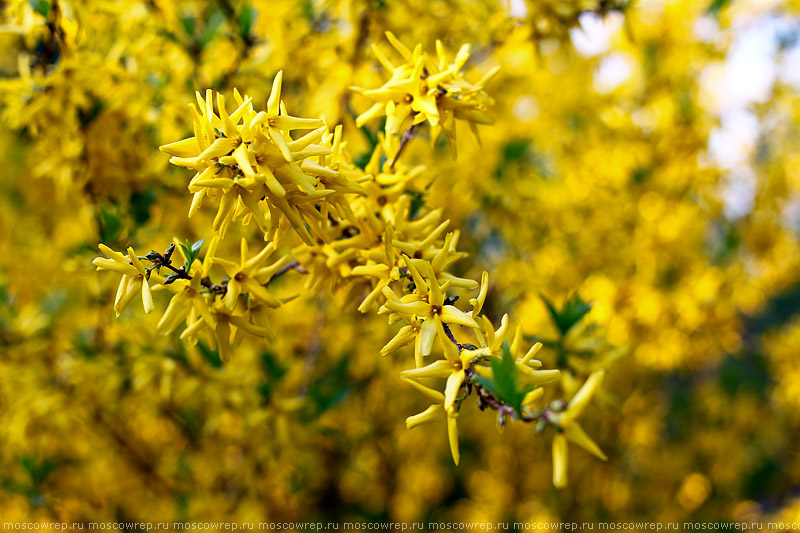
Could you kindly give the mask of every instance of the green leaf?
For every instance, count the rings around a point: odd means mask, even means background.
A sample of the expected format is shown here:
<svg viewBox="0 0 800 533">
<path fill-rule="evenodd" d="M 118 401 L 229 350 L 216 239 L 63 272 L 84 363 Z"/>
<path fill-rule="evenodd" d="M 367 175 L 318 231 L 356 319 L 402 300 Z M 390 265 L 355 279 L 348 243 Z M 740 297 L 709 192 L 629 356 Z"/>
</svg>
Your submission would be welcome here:
<svg viewBox="0 0 800 533">
<path fill-rule="evenodd" d="M 196 23 L 195 18 L 188 14 L 182 14 L 179 19 L 184 30 L 187 35 L 194 38 L 196 29 Z"/>
<path fill-rule="evenodd" d="M 581 300 L 577 294 L 564 304 L 561 310 L 556 310 L 555 306 L 546 298 L 542 295 L 541 297 L 547 307 L 553 321 L 563 336 L 591 310 L 591 305 Z"/>
<path fill-rule="evenodd" d="M 130 197 L 131 213 L 137 225 L 141 225 L 147 222 L 150 217 L 150 209 L 156 200 L 156 196 L 154 188 L 151 187 L 141 191 L 134 191 Z"/>
<path fill-rule="evenodd" d="M 52 458 L 50 458 L 39 460 L 30 455 L 26 455 L 20 458 L 20 462 L 22 466 L 28 474 L 34 486 L 40 485 L 59 465 L 59 460 Z"/>
<path fill-rule="evenodd" d="M 179 245 L 183 253 L 184 257 L 188 259 L 191 255 L 191 251 L 190 250 L 186 245 L 179 243 Z"/>
<path fill-rule="evenodd" d="M 219 369 L 223 367 L 223 363 L 219 355 L 218 349 L 213 350 L 206 346 L 202 342 L 198 342 L 196 346 L 197 346 L 199 352 L 202 356 L 205 361 L 214 368 Z"/>
<path fill-rule="evenodd" d="M 97 220 L 99 231 L 101 241 L 113 246 L 118 243 L 123 229 L 123 223 L 117 209 L 101 207 L 97 216 Z"/>
<path fill-rule="evenodd" d="M 314 22 L 315 15 L 313 2 L 310 0 L 306 0 L 301 3 L 300 8 L 301 12 L 306 20 L 310 23 Z"/>
<path fill-rule="evenodd" d="M 369 162 L 371 158 L 371 152 L 366 152 L 356 157 L 354 161 L 355 165 L 360 169 L 364 170 L 366 166 Z"/>
<path fill-rule="evenodd" d="M 192 256 L 192 252 L 190 240 L 186 239 L 186 244 L 178 243 L 181 249 L 183 254 L 186 259 L 184 264 L 188 272 L 193 261 Z"/>
<path fill-rule="evenodd" d="M 481 376 L 476 376 L 475 381 L 485 389 L 489 391 L 494 397 L 499 397 L 499 394 L 492 380 L 488 378 Z"/>
<path fill-rule="evenodd" d="M 193 260 L 197 258 L 204 242 L 204 239 L 201 239 L 193 244 L 192 244 L 191 248 L 193 255 Z"/>
<path fill-rule="evenodd" d="M 239 35 L 243 38 L 250 35 L 257 16 L 257 9 L 248 2 L 243 7 L 238 17 Z"/>
<path fill-rule="evenodd" d="M 409 210 L 409 220 L 414 220 L 419 213 L 425 203 L 422 193 L 417 191 L 407 190 L 404 192 L 412 196 L 411 202 Z"/>
<path fill-rule="evenodd" d="M 493 379 L 477 376 L 476 381 L 500 401 L 513 408 L 517 416 L 522 416 L 522 403 L 527 393 L 533 389 L 535 385 L 530 385 L 520 388 L 519 381 L 519 375 L 514 358 L 511 353 L 507 340 L 503 345 L 502 357 L 492 359 L 491 363 L 493 375 Z"/>
<path fill-rule="evenodd" d="M 221 11 L 215 10 L 208 18 L 205 23 L 202 33 L 198 40 L 198 44 L 202 50 L 203 49 L 214 40 L 220 27 L 225 21 L 225 16 Z"/>
<path fill-rule="evenodd" d="M 41 15 L 46 18 L 49 16 L 51 5 L 48 0 L 29 0 L 29 3 L 35 12 Z"/>
<path fill-rule="evenodd" d="M 731 0 L 712 0 L 709 5 L 707 9 L 707 14 L 717 15 L 731 3 Z"/>
<path fill-rule="evenodd" d="M 274 354 L 270 352 L 263 352 L 261 359 L 261 367 L 265 378 L 257 385 L 256 389 L 262 398 L 262 404 L 266 405 L 271 401 L 273 393 L 282 379 L 286 372 L 285 368 Z"/>
</svg>

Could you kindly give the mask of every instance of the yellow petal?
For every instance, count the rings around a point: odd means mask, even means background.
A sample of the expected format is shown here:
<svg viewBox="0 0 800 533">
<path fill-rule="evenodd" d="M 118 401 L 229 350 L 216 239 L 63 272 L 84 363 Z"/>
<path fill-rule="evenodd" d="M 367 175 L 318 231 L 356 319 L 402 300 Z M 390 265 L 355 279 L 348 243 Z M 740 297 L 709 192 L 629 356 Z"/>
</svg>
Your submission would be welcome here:
<svg viewBox="0 0 800 533">
<path fill-rule="evenodd" d="M 407 62 L 412 62 L 412 54 L 410 50 L 400 42 L 394 34 L 390 31 L 386 31 L 385 34 L 390 43 L 401 55 Z"/>
<path fill-rule="evenodd" d="M 420 338 L 420 351 L 423 356 L 427 356 L 430 355 L 436 334 L 436 327 L 435 320 L 429 318 L 423 322 L 419 332 Z"/>
<path fill-rule="evenodd" d="M 567 474 L 568 452 L 568 446 L 566 437 L 561 434 L 557 434 L 554 438 L 552 446 L 553 470 L 553 483 L 555 487 L 561 489 L 567 487 Z"/>
<path fill-rule="evenodd" d="M 136 256 L 135 252 L 132 247 L 128 247 L 127 250 L 130 259 L 134 266 L 140 274 L 144 276 L 146 273 L 145 269 L 140 259 Z"/>
<path fill-rule="evenodd" d="M 139 274 L 138 270 L 134 266 L 109 259 L 98 257 L 91 262 L 100 270 L 109 270 L 129 276 L 134 276 Z"/>
<path fill-rule="evenodd" d="M 436 377 L 440 378 L 449 377 L 453 372 L 453 366 L 450 362 L 443 360 L 439 360 L 421 368 L 405 370 L 401 372 L 401 377 L 413 378 L 432 377 Z"/>
<path fill-rule="evenodd" d="M 219 356 L 223 363 L 229 362 L 231 358 L 230 329 L 230 327 L 227 320 L 217 320 L 217 327 L 215 331 L 219 349 Z"/>
<path fill-rule="evenodd" d="M 470 303 L 473 307 L 472 316 L 475 317 L 479 315 L 482 308 L 484 304 L 488 291 L 488 272 L 484 271 L 482 274 L 479 295 L 474 299 L 470 299 Z"/>
<path fill-rule="evenodd" d="M 520 375 L 521 381 L 526 384 L 544 384 L 559 380 L 561 377 L 561 371 L 557 369 L 541 370 L 535 370 L 526 365 L 520 363 L 516 363 L 516 367 Z"/>
<path fill-rule="evenodd" d="M 401 379 L 435 401 L 440 402 L 444 402 L 444 395 L 440 392 L 432 389 L 423 385 L 412 379 L 405 377 L 401 376 Z"/>
<path fill-rule="evenodd" d="M 542 347 L 542 342 L 537 342 L 532 346 L 526 354 L 520 361 L 521 363 L 526 364 L 532 364 L 535 366 L 541 366 L 541 363 L 536 364 L 532 362 L 532 357 L 538 353 Z"/>
<path fill-rule="evenodd" d="M 157 326 L 157 331 L 167 334 L 171 333 L 177 326 L 185 320 L 187 312 L 188 303 L 183 292 L 173 296 L 166 310 L 162 316 Z"/>
<path fill-rule="evenodd" d="M 458 432 L 456 420 L 456 417 L 448 416 L 447 420 L 448 422 L 448 434 L 451 453 L 455 464 L 458 465 L 460 460 L 460 456 L 458 442 Z"/>
<path fill-rule="evenodd" d="M 124 276 L 123 279 L 125 286 L 121 294 L 118 291 L 118 298 L 115 304 L 114 309 L 118 317 L 125 310 L 130 303 L 137 295 L 139 291 L 142 278 L 137 275 L 134 276 Z"/>
<path fill-rule="evenodd" d="M 564 434 L 569 441 L 583 448 L 601 460 L 606 461 L 607 457 L 598 446 L 585 432 L 579 424 L 573 423 L 564 428 Z"/>
<path fill-rule="evenodd" d="M 479 327 L 473 318 L 451 305 L 447 305 L 442 308 L 441 318 L 444 322 L 457 324 L 477 329 Z"/>
<path fill-rule="evenodd" d="M 544 389 L 540 387 L 535 389 L 534 389 L 526 394 L 522 402 L 523 406 L 529 405 L 544 395 Z"/>
<path fill-rule="evenodd" d="M 142 287 L 142 298 L 144 310 L 146 314 L 151 313 L 154 309 L 154 304 L 150 288 L 147 280 L 143 280 Z"/>
<path fill-rule="evenodd" d="M 395 68 L 394 66 L 377 47 L 374 43 L 371 45 L 371 49 L 378 60 L 389 72 L 394 72 Z"/>
<path fill-rule="evenodd" d="M 269 125 L 275 127 L 281 130 L 314 129 L 321 127 L 324 123 L 321 119 L 303 118 L 280 115 L 280 116 L 269 118 Z"/>
<path fill-rule="evenodd" d="M 445 391 L 445 400 L 444 405 L 445 409 L 449 415 L 455 414 L 455 404 L 458 393 L 465 379 L 465 370 L 459 370 L 461 371 L 451 373 L 451 374 L 447 379 Z"/>
<path fill-rule="evenodd" d="M 268 129 L 270 137 L 280 150 L 282 155 L 287 162 L 291 162 L 293 159 L 290 149 L 283 135 L 279 129 L 272 127 Z"/>
<path fill-rule="evenodd" d="M 253 324 L 247 321 L 244 317 L 240 316 L 230 316 L 229 321 L 238 328 L 252 335 L 260 337 L 267 337 L 268 333 L 266 329 L 262 327 Z"/>
<path fill-rule="evenodd" d="M 227 287 L 227 291 L 223 299 L 223 302 L 226 308 L 230 311 L 234 310 L 238 301 L 238 298 L 242 291 L 242 286 L 240 282 L 233 278 L 229 280 Z"/>
<path fill-rule="evenodd" d="M 435 421 L 441 418 L 444 413 L 444 411 L 441 404 L 435 404 L 430 406 L 424 411 L 418 414 L 411 416 L 406 419 L 406 425 L 409 430 L 417 426 Z"/>
<path fill-rule="evenodd" d="M 241 143 L 234 151 L 233 156 L 245 176 L 253 176 L 255 173 L 252 167 L 250 162 L 249 157 L 247 146 L 245 143 Z"/>
<path fill-rule="evenodd" d="M 279 108 L 281 93 L 282 75 L 282 71 L 279 71 L 274 79 L 272 89 L 267 103 L 268 113 L 273 116 L 277 116 L 279 112 Z"/>
<path fill-rule="evenodd" d="M 224 137 L 216 138 L 212 144 L 197 157 L 197 160 L 206 161 L 223 156 L 228 154 L 237 147 L 238 143 L 236 140 Z"/>
<path fill-rule="evenodd" d="M 253 299 L 270 307 L 276 308 L 281 306 L 283 302 L 268 292 L 266 288 L 265 288 L 256 281 L 252 279 L 247 279 L 243 284 L 246 292 L 248 292 Z"/>
<path fill-rule="evenodd" d="M 430 305 L 422 301 L 403 303 L 389 300 L 384 304 L 387 309 L 401 314 L 414 315 L 424 317 L 428 317 L 430 313 Z"/>
<path fill-rule="evenodd" d="M 575 420 L 583 413 L 592 397 L 604 379 L 605 370 L 597 370 L 591 374 L 584 384 L 570 401 L 564 416 L 569 420 Z"/>
<path fill-rule="evenodd" d="M 381 102 L 376 103 L 363 113 L 356 118 L 356 127 L 360 128 L 367 122 L 375 118 L 384 114 L 384 106 Z"/>
<path fill-rule="evenodd" d="M 414 340 L 415 334 L 412 326 L 408 325 L 399 330 L 399 331 L 380 351 L 380 356 L 385 356 L 395 352 L 402 347 L 405 346 Z"/>
<path fill-rule="evenodd" d="M 127 263 L 127 258 L 121 253 L 115 251 L 103 243 L 99 243 L 98 247 L 102 253 L 103 253 L 109 258 L 123 263 Z"/>
<path fill-rule="evenodd" d="M 439 316 L 435 316 L 433 320 L 435 321 L 436 329 L 443 351 L 445 357 L 448 361 L 455 362 L 459 360 L 459 353 L 458 348 L 455 344 L 449 337 L 445 331 L 441 318 Z"/>
<path fill-rule="evenodd" d="M 159 150 L 172 156 L 183 157 L 187 158 L 191 157 L 195 157 L 199 155 L 199 150 L 198 143 L 195 137 L 191 137 L 159 147 Z"/>
<path fill-rule="evenodd" d="M 419 271 L 412 260 L 408 256 L 404 255 L 403 258 L 406 265 L 408 271 L 411 275 L 413 279 L 418 293 L 424 296 L 428 294 L 428 289 L 427 285 Z M 397 241 L 393 244 L 397 245 Z"/>
</svg>

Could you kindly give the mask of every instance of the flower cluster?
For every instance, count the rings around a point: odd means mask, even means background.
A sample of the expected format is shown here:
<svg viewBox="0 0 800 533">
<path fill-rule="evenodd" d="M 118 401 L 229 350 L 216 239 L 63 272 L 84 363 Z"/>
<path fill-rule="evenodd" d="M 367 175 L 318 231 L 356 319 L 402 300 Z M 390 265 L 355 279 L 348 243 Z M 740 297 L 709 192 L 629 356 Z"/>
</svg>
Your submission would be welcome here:
<svg viewBox="0 0 800 533">
<path fill-rule="evenodd" d="M 413 52 L 401 43 L 391 32 L 387 32 L 386 37 L 405 63 L 396 66 L 373 44 L 372 50 L 380 62 L 391 74 L 391 79 L 380 88 L 368 90 L 353 86 L 354 91 L 375 102 L 369 109 L 356 118 L 357 127 L 376 117 L 386 116 L 385 130 L 387 135 L 394 135 L 424 123 L 431 126 L 431 141 L 435 141 L 443 131 L 449 139 L 452 152 L 456 154 L 456 119 L 468 122 L 473 132 L 478 135 L 477 125 L 495 123 L 484 111 L 493 102 L 484 89 L 500 70 L 496 65 L 475 84 L 468 83 L 461 72 L 470 55 L 470 46 L 466 44 L 461 47 L 455 57 L 450 62 L 440 40 L 436 42 L 436 55 L 435 59 L 422 52 L 422 44 L 415 47 Z"/>
<path fill-rule="evenodd" d="M 474 392 L 480 409 L 495 410 L 500 429 L 508 421 L 534 422 L 539 433 L 549 426 L 557 432 L 554 442 L 554 483 L 560 488 L 566 484 L 566 439 L 605 459 L 576 421 L 602 380 L 602 371 L 594 372 L 568 404 L 557 399 L 543 405 L 544 385 L 559 382 L 559 369 L 542 370 L 542 363 L 534 358 L 542 343 L 524 350 L 522 329 L 518 327 L 509 343 L 509 316 L 505 314 L 497 327 L 484 312 L 490 276 L 484 271 L 480 282 L 453 274 L 452 266 L 466 255 L 458 250 L 459 231 L 447 232 L 450 220 L 442 220 L 441 210 L 413 204 L 416 198 L 424 197 L 428 177 L 423 166 L 408 167 L 398 160 L 411 135 L 397 133 L 427 123 L 434 138 L 442 130 L 455 148 L 455 119 L 464 119 L 472 125 L 492 122 L 482 111 L 490 100 L 483 90 L 498 69 L 494 68 L 476 85 L 466 83 L 460 73 L 469 56 L 469 46 L 462 47 L 451 64 L 439 42 L 436 63 L 423 54 L 421 44 L 410 52 L 390 33 L 386 36 L 407 63 L 395 67 L 374 47 L 382 64 L 392 71 L 392 79 L 379 89 L 358 92 L 378 102 L 356 122 L 386 113 L 386 128 L 362 169 L 348 155 L 341 125 L 331 131 L 322 120 L 289 116 L 281 98 L 281 72 L 275 77 L 265 111 L 257 111 L 251 98 L 234 91 L 235 109 L 229 112 L 223 95 L 209 91 L 190 106 L 195 136 L 160 147 L 173 164 L 196 171 L 187 188 L 193 195 L 189 216 L 196 214 L 206 198 L 217 204 L 212 237 L 203 261 L 198 258 L 203 243 L 172 243 L 164 254 L 154 251 L 140 258 L 130 247 L 126 256 L 100 244 L 105 257 L 93 260 L 98 269 L 123 273 L 115 305 L 118 315 L 140 291 L 146 313 L 154 310 L 150 288 L 174 293 L 157 327 L 166 334 L 185 324 L 181 337 L 195 342 L 201 337 L 219 348 L 221 359 L 226 362 L 245 335 L 275 339 L 267 317 L 269 308 L 277 308 L 293 298 L 274 295 L 268 288 L 270 280 L 294 267 L 308 275 L 308 290 L 327 280 L 332 288 L 362 296 L 357 309 L 387 315 L 390 323 L 404 325 L 379 352 L 385 356 L 413 344 L 414 368 L 402 371 L 401 378 L 435 401 L 428 409 L 407 419 L 408 428 L 445 416 L 453 461 L 459 462 L 457 419 L 464 400 Z M 238 261 L 220 257 L 216 251 L 233 221 L 247 226 L 253 220 L 267 245 L 251 256 L 247 239 L 242 238 Z M 290 229 L 303 241 L 270 265 L 266 261 L 288 237 Z M 478 291 L 466 311 L 455 304 L 463 291 Z M 444 377 L 443 391 L 417 380 Z M 179 269 L 173 265 L 174 253 L 184 261 Z"/>
</svg>

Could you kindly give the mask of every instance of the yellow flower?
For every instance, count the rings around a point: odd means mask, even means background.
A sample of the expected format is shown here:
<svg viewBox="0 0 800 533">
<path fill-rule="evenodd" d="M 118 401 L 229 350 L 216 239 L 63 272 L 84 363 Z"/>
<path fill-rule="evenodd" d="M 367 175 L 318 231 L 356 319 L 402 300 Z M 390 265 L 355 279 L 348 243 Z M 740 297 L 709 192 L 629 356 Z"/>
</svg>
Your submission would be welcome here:
<svg viewBox="0 0 800 533">
<path fill-rule="evenodd" d="M 115 299 L 114 307 L 117 317 L 121 314 L 140 292 L 145 313 L 152 313 L 154 307 L 149 280 L 151 278 L 158 283 L 163 283 L 163 278 L 153 272 L 148 273 L 144 266 L 131 247 L 127 249 L 128 255 L 124 255 L 101 243 L 98 247 L 105 254 L 106 258 L 99 257 L 94 259 L 93 263 L 98 271 L 108 270 L 124 274 L 119 284 Z"/>
<path fill-rule="evenodd" d="M 222 267 L 230 278 L 227 287 L 227 291 L 223 299 L 224 306 L 231 312 L 235 309 L 240 294 L 247 293 L 256 301 L 270 307 L 279 307 L 284 301 L 270 294 L 264 285 L 276 272 L 291 260 L 290 256 L 285 256 L 269 266 L 262 265 L 276 249 L 273 243 L 267 244 L 258 254 L 248 259 L 248 248 L 246 239 L 242 238 L 240 245 L 240 259 L 238 263 L 214 256 L 210 258 L 211 262 Z"/>
<path fill-rule="evenodd" d="M 585 432 L 576 420 L 585 410 L 591 398 L 596 392 L 603 380 L 605 372 L 601 369 L 591 374 L 584 384 L 570 401 L 563 412 L 553 414 L 548 420 L 554 424 L 559 432 L 555 437 L 553 443 L 553 483 L 558 488 L 564 488 L 567 484 L 567 440 L 585 449 L 600 459 L 606 461 L 607 457 L 597 445 Z"/>
<path fill-rule="evenodd" d="M 499 71 L 499 67 L 492 68 L 475 86 L 466 82 L 460 72 L 470 55 L 470 46 L 465 44 L 459 50 L 452 63 L 448 63 L 447 55 L 441 42 L 436 43 L 437 56 L 435 61 L 422 52 L 422 45 L 417 45 L 412 52 L 406 47 L 390 32 L 386 32 L 386 37 L 405 62 L 396 67 L 373 45 L 373 51 L 379 61 L 391 74 L 391 78 L 380 88 L 371 90 L 355 87 L 351 89 L 376 103 L 356 119 L 356 126 L 361 127 L 365 122 L 386 114 L 386 134 L 393 135 L 402 131 L 410 119 L 410 127 L 427 121 L 432 128 L 432 143 L 442 131 L 451 139 L 451 148 L 455 155 L 455 119 L 468 121 L 477 136 L 476 124 L 493 124 L 493 120 L 482 112 L 492 101 L 483 90 Z"/>
<path fill-rule="evenodd" d="M 282 75 L 280 71 L 274 80 L 266 111 L 255 112 L 250 97 L 243 97 L 234 89 L 234 97 L 238 105 L 233 113 L 228 114 L 223 95 L 216 94 L 217 114 L 213 110 L 213 91 L 207 91 L 205 100 L 197 93 L 197 107 L 190 105 L 194 123 L 194 137 L 162 146 L 161 150 L 171 155 L 170 163 L 197 170 L 188 187 L 194 196 L 189 212 L 191 216 L 198 210 L 206 197 L 219 197 L 219 206 L 212 228 L 222 237 L 242 205 L 265 233 L 266 240 L 275 240 L 282 214 L 307 245 L 313 244 L 312 233 L 326 242 L 331 241 L 325 227 L 328 220 L 313 206 L 324 198 L 336 208 L 334 212 L 340 219 L 353 215 L 344 194 L 365 194 L 360 182 L 371 178 L 341 157 L 341 127 L 330 135 L 322 120 L 289 116 L 280 100 Z M 297 139 L 290 136 L 292 130 L 313 130 Z"/>
<path fill-rule="evenodd" d="M 213 330 L 217 325 L 206 299 L 206 296 L 201 293 L 201 279 L 207 277 L 211 264 L 208 259 L 215 251 L 218 241 L 215 236 L 211 241 L 204 261 L 195 260 L 190 270 L 191 280 L 179 279 L 164 287 L 174 293 L 168 305 L 157 326 L 158 331 L 165 334 L 171 333 L 193 313 L 199 315 L 199 319 L 190 322 L 186 330 L 181 335 L 181 339 L 196 335 L 202 328 L 209 327 Z M 183 250 L 178 246 L 175 251 L 183 257 Z"/>
<path fill-rule="evenodd" d="M 434 340 L 438 334 L 441 338 L 445 338 L 444 324 L 456 324 L 478 329 L 478 324 L 471 317 L 454 306 L 445 303 L 445 293 L 450 281 L 441 286 L 428 265 L 428 282 L 424 279 L 412 260 L 406 256 L 403 256 L 409 272 L 414 280 L 416 288 L 415 294 L 405 296 L 401 299 L 388 287 L 384 288 L 383 292 L 387 299 L 380 312 L 384 313 L 391 312 L 399 314 L 410 324 L 415 316 L 424 319 L 420 328 L 420 351 L 423 356 L 430 355 Z"/>
<path fill-rule="evenodd" d="M 466 378 L 466 372 L 482 352 L 470 350 L 464 350 L 460 355 L 456 355 L 454 359 L 440 360 L 421 368 L 403 371 L 400 378 L 430 397 L 441 402 L 430 406 L 425 412 L 408 418 L 406 422 L 408 428 L 436 420 L 442 412 L 447 415 L 448 433 L 452 457 L 456 465 L 459 463 L 460 457 L 458 442 L 458 433 L 456 419 L 458 415 L 458 397 Z M 421 378 L 446 378 L 445 390 L 444 394 L 420 383 L 416 380 Z M 448 339 L 441 342 L 449 344 L 457 351 L 454 345 Z"/>
</svg>

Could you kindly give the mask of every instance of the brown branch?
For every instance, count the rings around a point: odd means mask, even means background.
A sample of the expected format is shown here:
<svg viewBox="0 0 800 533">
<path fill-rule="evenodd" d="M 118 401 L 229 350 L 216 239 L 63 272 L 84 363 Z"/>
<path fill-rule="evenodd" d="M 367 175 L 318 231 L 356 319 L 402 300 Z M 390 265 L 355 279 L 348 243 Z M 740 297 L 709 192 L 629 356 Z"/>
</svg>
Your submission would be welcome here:
<svg viewBox="0 0 800 533">
<path fill-rule="evenodd" d="M 294 270 L 302 274 L 308 274 L 307 270 L 301 266 L 297 260 L 292 260 L 280 269 L 274 274 L 270 280 L 270 282 L 276 278 L 284 274 L 290 270 Z"/>
<path fill-rule="evenodd" d="M 401 140 L 399 148 L 392 161 L 389 167 L 393 169 L 396 163 L 404 150 L 409 143 L 414 137 L 414 131 L 417 125 L 412 123 L 412 125 L 405 131 Z M 416 113 L 412 113 L 412 121 L 415 114 Z"/>
</svg>

